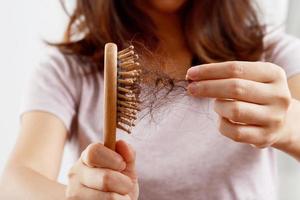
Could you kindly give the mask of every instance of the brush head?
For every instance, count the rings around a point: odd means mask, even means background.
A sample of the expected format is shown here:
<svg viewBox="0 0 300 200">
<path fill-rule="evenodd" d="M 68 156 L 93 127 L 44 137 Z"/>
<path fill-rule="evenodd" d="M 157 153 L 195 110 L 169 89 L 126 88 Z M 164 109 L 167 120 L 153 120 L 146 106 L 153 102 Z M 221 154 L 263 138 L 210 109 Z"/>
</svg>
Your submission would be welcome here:
<svg viewBox="0 0 300 200">
<path fill-rule="evenodd" d="M 138 61 L 139 56 L 134 50 L 134 46 L 129 46 L 129 47 L 119 52 L 118 53 L 118 59 L 117 82 L 117 128 L 118 128 L 128 133 L 131 133 L 131 129 L 135 126 L 135 121 L 137 118 L 137 114 L 139 110 L 139 106 L 140 102 L 139 97 L 141 90 L 141 71 L 139 62 Z"/>
</svg>

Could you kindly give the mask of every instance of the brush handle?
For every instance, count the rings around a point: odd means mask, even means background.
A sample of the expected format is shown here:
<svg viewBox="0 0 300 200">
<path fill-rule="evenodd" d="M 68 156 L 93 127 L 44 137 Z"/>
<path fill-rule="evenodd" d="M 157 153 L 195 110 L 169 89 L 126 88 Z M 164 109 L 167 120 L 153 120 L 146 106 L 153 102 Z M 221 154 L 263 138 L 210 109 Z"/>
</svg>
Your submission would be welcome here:
<svg viewBox="0 0 300 200">
<path fill-rule="evenodd" d="M 115 150 L 116 137 L 117 115 L 117 58 L 118 52 L 117 45 L 113 43 L 108 43 L 105 45 L 104 60 L 104 134 L 104 145 L 112 150 Z"/>
</svg>

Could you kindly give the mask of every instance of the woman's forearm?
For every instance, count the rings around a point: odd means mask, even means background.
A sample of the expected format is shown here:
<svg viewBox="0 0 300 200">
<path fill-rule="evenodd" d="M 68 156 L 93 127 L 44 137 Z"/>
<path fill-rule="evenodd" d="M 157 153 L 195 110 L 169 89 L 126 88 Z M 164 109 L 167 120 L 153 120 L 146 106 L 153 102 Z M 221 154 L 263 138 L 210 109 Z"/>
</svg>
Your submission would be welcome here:
<svg viewBox="0 0 300 200">
<path fill-rule="evenodd" d="M 25 167 L 13 167 L 15 168 L 6 169 L 1 180 L 0 195 L 0 199 L 31 200 L 41 200 L 39 199 L 48 200 L 63 200 L 65 196 L 65 186 L 53 180 L 50 180 L 37 172 L 29 168 Z"/>
<path fill-rule="evenodd" d="M 274 147 L 290 155 L 300 161 L 300 101 L 293 99 L 289 108 L 288 113 L 286 119 L 286 126 L 285 133 L 283 133 L 283 139 L 278 143 L 274 145 Z"/>
</svg>

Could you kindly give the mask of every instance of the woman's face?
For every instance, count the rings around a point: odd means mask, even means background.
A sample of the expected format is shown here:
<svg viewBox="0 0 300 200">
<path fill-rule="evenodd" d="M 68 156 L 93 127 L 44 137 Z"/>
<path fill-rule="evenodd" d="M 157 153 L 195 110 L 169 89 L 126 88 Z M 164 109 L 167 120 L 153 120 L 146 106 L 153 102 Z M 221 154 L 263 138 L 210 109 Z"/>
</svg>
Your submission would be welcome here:
<svg viewBox="0 0 300 200">
<path fill-rule="evenodd" d="M 158 12 L 166 13 L 171 14 L 171 13 L 175 13 L 181 9 L 187 1 L 188 0 L 145 0 L 138 0 L 139 5 L 144 4 L 143 6 L 145 9 L 145 6 L 150 6 L 150 8 Z M 145 5 L 146 4 L 148 5 Z"/>
</svg>

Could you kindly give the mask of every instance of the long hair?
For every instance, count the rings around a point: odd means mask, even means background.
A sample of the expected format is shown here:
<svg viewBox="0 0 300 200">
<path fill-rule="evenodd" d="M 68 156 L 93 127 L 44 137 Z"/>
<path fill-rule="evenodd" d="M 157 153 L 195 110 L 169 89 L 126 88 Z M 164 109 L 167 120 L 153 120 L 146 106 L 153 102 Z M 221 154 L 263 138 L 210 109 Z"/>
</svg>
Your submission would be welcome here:
<svg viewBox="0 0 300 200">
<path fill-rule="evenodd" d="M 197 59 L 202 63 L 208 63 L 234 60 L 255 61 L 260 59 L 264 51 L 263 41 L 264 33 L 264 26 L 261 25 L 257 15 L 257 11 L 252 0 L 187 0 L 181 12 L 181 19 L 188 48 Z M 155 50 L 158 46 L 159 40 L 155 33 L 155 26 L 149 17 L 135 6 L 134 1 L 122 0 L 77 0 L 75 10 L 69 15 L 70 19 L 64 36 L 64 40 L 59 44 L 55 44 L 63 53 L 72 54 L 96 64 L 101 73 L 103 69 L 103 49 L 106 42 L 115 42 L 120 48 L 124 48 L 133 39 L 144 44 L 149 49 Z M 62 4 L 66 3 L 62 0 Z"/>
</svg>

